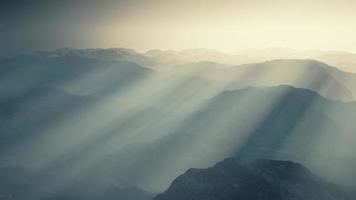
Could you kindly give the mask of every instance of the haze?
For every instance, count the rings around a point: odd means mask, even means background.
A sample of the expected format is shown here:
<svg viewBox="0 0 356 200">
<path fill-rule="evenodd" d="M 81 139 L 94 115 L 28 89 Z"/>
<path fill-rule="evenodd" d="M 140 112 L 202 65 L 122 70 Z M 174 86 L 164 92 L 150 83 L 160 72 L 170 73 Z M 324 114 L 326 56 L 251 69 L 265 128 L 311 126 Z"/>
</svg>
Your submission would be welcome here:
<svg viewBox="0 0 356 200">
<path fill-rule="evenodd" d="M 246 199 L 255 200 L 244 195 L 245 190 L 260 199 L 284 199 L 356 200 L 356 27 L 356 1 L 338 0 L 295 1 L 281 0 L 116 0 L 4 0 L 0 7 L 0 199 L 25 200 L 111 200 L 161 200 L 160 195 L 170 191 L 177 181 L 184 188 L 197 194 L 207 193 L 208 197 L 177 198 L 201 200 L 229 200 L 242 198 L 218 198 L 219 195 L 232 194 L 237 190 Z M 262 159 L 270 163 L 290 163 L 268 167 L 230 169 L 231 157 L 244 164 Z M 197 174 L 190 168 L 213 169 L 212 175 Z M 229 160 L 223 169 L 208 168 L 224 160 Z M 179 176 L 192 173 L 192 179 L 180 181 Z M 308 195 L 313 190 L 321 194 L 300 198 L 295 195 Z M 299 182 L 300 175 L 307 179 Z M 340 195 L 352 198 L 336 198 Z M 309 190 L 301 190 L 306 185 Z M 248 174 L 252 176 L 234 176 Z"/>
<path fill-rule="evenodd" d="M 276 0 L 268 1 L 254 0 L 250 1 L 244 0 L 208 0 L 204 1 L 174 0 L 151 0 L 147 1 L 137 0 L 105 0 L 101 1 L 89 0 L 38 1 L 17 0 L 13 1 L 5 1 L 0 9 L 0 45 L 8 47 L 1 49 L 0 55 L 16 54 L 34 50 L 44 50 L 65 47 L 83 48 L 94 47 L 125 47 L 143 51 L 151 49 L 173 49 L 206 48 L 215 49 L 227 52 L 233 52 L 243 49 L 275 47 L 287 47 L 299 50 L 312 49 L 356 52 L 356 29 L 354 25 L 356 14 L 356 2 L 349 0 L 286 1 Z"/>
</svg>

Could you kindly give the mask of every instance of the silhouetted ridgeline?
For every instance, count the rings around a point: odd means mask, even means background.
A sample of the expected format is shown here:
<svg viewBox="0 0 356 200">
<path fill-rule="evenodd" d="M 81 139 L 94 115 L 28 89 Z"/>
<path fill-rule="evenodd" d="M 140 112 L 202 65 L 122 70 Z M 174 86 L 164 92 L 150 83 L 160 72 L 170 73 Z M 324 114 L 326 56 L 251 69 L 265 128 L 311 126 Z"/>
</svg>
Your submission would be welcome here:
<svg viewBox="0 0 356 200">
<path fill-rule="evenodd" d="M 336 199 L 341 200 L 353 200 L 356 196 L 349 191 L 344 190 L 335 185 L 326 182 L 314 175 L 307 169 L 301 165 L 290 161 L 262 160 L 257 160 L 250 163 L 241 163 L 235 159 L 229 158 L 207 169 L 190 169 L 185 173 L 174 180 L 168 190 L 163 193 L 156 196 L 153 200 L 237 200 L 235 199 L 244 200 L 332 200 Z"/>
</svg>

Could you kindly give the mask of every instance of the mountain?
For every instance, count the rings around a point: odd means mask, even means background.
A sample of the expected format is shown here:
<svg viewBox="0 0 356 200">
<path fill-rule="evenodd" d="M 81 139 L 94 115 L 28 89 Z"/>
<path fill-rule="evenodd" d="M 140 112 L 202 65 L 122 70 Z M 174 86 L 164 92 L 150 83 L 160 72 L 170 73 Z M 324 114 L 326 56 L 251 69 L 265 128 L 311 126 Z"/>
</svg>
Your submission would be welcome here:
<svg viewBox="0 0 356 200">
<path fill-rule="evenodd" d="M 351 73 L 340 70 L 338 68 L 329 66 L 324 66 L 324 70 L 325 68 L 329 74 L 336 80 L 341 83 L 351 92 L 353 96 L 356 96 L 356 75 L 355 73 Z"/>
<path fill-rule="evenodd" d="M 332 67 L 314 60 L 300 60 L 292 59 L 267 61 L 259 63 L 236 66 L 236 64 L 222 64 L 227 56 L 217 51 L 200 49 L 185 50 L 181 52 L 153 50 L 143 54 L 138 53 L 132 50 L 120 48 L 114 49 L 66 49 L 41 52 L 0 59 L 0 88 L 3 92 L 2 98 L 32 87 L 39 87 L 48 86 L 57 87 L 78 94 L 108 94 L 122 91 L 127 87 L 158 71 L 161 75 L 165 72 L 171 72 L 177 77 L 184 75 L 195 76 L 217 82 L 221 85 L 221 90 L 239 89 L 248 86 L 272 86 L 282 84 L 286 84 L 315 91 L 331 99 L 346 101 L 352 100 L 356 92 L 356 75 L 338 70 Z M 164 67 L 151 67 L 161 62 Z M 178 61 L 164 61 L 173 59 Z"/>
<path fill-rule="evenodd" d="M 352 152 L 356 150 L 352 147 L 356 144 L 354 133 L 355 126 L 351 119 L 356 118 L 356 103 L 343 103 L 335 101 L 330 101 L 309 90 L 299 89 L 288 86 L 278 86 L 269 88 L 250 88 L 233 91 L 226 91 L 213 98 L 200 110 L 193 115 L 178 129 L 182 132 L 190 132 L 189 137 L 199 139 L 200 144 L 205 143 L 211 147 L 206 150 L 201 149 L 193 151 L 214 155 L 216 161 L 221 154 L 232 155 L 242 158 L 253 159 L 257 158 L 288 159 L 300 162 L 317 172 L 328 176 L 333 174 L 345 182 L 347 177 L 353 174 L 352 169 L 356 164 L 350 160 L 355 159 Z M 321 167 L 319 163 L 324 163 L 329 167 Z M 341 167 L 338 163 L 344 163 Z M 344 171 L 338 171 L 342 167 Z M 223 146 L 224 150 L 218 148 Z M 190 145 L 185 142 L 185 146 Z"/>
<path fill-rule="evenodd" d="M 63 48 L 50 51 L 40 51 L 34 52 L 29 55 L 39 57 L 53 57 L 51 58 L 60 57 L 76 57 L 89 58 L 103 60 L 109 60 L 133 62 L 139 65 L 144 65 L 144 66 L 153 64 L 151 60 L 145 56 L 131 49 L 119 48 L 114 48 L 102 49 L 98 48 L 84 49 Z"/>
<path fill-rule="evenodd" d="M 175 66 L 171 69 L 175 72 L 186 74 L 195 74 L 208 79 L 220 81 L 225 83 L 227 89 L 236 89 L 248 86 L 264 86 L 289 85 L 300 88 L 312 90 L 330 99 L 336 100 L 349 101 L 353 99 L 353 95 L 356 95 L 356 77 L 354 74 L 343 72 L 335 68 L 314 60 L 299 60 L 287 59 L 285 60 L 273 60 L 260 63 L 250 64 L 246 64 L 238 66 L 231 66 L 214 63 L 204 62 L 192 63 Z"/>
<path fill-rule="evenodd" d="M 153 66 L 160 67 L 165 67 L 168 65 L 187 64 L 186 63 L 206 61 L 226 64 L 227 65 L 238 65 L 252 63 L 264 62 L 269 60 L 284 59 L 312 59 L 321 61 L 333 66 L 338 66 L 341 70 L 356 73 L 356 54 L 347 52 L 335 51 L 307 50 L 297 50 L 288 48 L 274 47 L 273 48 L 259 49 L 249 49 L 243 50 L 233 53 L 224 53 L 216 50 L 204 49 L 190 49 L 178 51 L 168 50 L 167 51 L 161 50 L 151 50 L 145 53 L 144 55 L 154 61 L 155 61 Z"/>
<path fill-rule="evenodd" d="M 277 47 L 273 48 L 261 49 L 256 49 L 242 50 L 232 55 L 240 57 L 239 62 L 243 64 L 250 62 L 261 62 L 269 60 L 285 58 L 283 59 L 315 59 L 333 66 L 337 66 L 343 71 L 355 73 L 356 71 L 356 54 L 348 52 L 336 51 L 309 50 L 298 50 L 287 48 L 282 48 Z"/>
<path fill-rule="evenodd" d="M 355 185 L 355 177 L 356 158 L 354 154 L 356 143 L 354 131 L 355 130 L 356 106 L 355 102 L 344 102 L 328 100 L 312 91 L 288 86 L 278 86 L 259 88 L 250 87 L 244 89 L 222 92 L 214 97 L 203 102 L 197 110 L 190 111 L 183 120 L 177 120 L 176 113 L 180 108 L 165 106 L 139 113 L 124 124 L 119 130 L 125 130 L 127 135 L 138 126 L 145 127 L 139 132 L 133 131 L 132 134 L 139 134 L 139 140 L 126 144 L 112 154 L 97 161 L 97 168 L 104 169 L 102 173 L 114 170 L 119 180 L 126 180 L 129 184 L 136 185 L 149 191 L 159 192 L 163 189 L 177 176 L 190 167 L 206 167 L 222 159 L 229 157 L 236 157 L 246 162 L 261 158 L 283 160 L 289 160 L 301 163 L 309 168 L 316 174 L 330 181 L 347 185 Z M 119 140 L 112 143 L 114 150 Z M 176 108 L 176 112 L 170 112 Z M 153 120 L 147 124 L 147 120 Z"/>
<path fill-rule="evenodd" d="M 1 105 L 3 117 L 0 121 L 1 132 L 2 164 L 23 164 L 27 168 L 34 166 L 43 166 L 39 172 L 52 175 L 38 176 L 31 183 L 41 180 L 37 187 L 55 191 L 56 185 L 49 184 L 58 181 L 63 181 L 71 187 L 80 187 L 79 194 L 104 191 L 114 183 L 121 187 L 125 185 L 135 185 L 151 192 L 160 192 L 176 177 L 190 167 L 206 167 L 222 159 L 234 156 L 246 162 L 259 158 L 289 160 L 301 163 L 323 178 L 354 186 L 356 161 L 354 153 L 356 144 L 354 133 L 355 128 L 356 103 L 327 100 L 313 91 L 284 86 L 256 88 L 251 87 L 243 89 L 223 92 L 203 102 L 197 110 L 192 111 L 182 110 L 183 113 L 188 112 L 183 119 L 177 118 L 177 113 L 182 108 L 165 104 L 133 113 L 126 117 L 115 117 L 115 110 L 121 109 L 118 104 L 110 108 L 109 113 L 93 109 L 98 101 L 96 97 L 75 95 L 53 88 L 43 88 L 31 91 Z M 177 101 L 177 99 L 167 99 L 167 101 Z"/>
<path fill-rule="evenodd" d="M 43 87 L 57 87 L 71 92 L 72 93 L 83 95 L 94 94 L 107 94 L 116 92 L 137 81 L 144 77 L 153 73 L 153 71 L 130 61 L 120 60 L 103 59 L 92 56 L 88 56 L 80 54 L 73 50 L 63 54 L 53 55 L 50 53 L 42 55 L 23 55 L 0 60 L 0 89 L 2 92 L 2 96 L 0 100 L 8 97 L 12 97 L 29 89 Z"/>
<path fill-rule="evenodd" d="M 156 196 L 153 200 L 233 200 L 237 199 L 244 200 L 322 200 L 331 200 L 335 199 L 342 200 L 353 199 L 355 196 L 337 187 L 322 180 L 311 173 L 308 169 L 297 163 L 287 161 L 265 160 L 259 160 L 249 163 L 241 163 L 235 159 L 230 158 L 216 164 L 212 167 L 205 169 L 190 169 L 182 175 L 174 180 L 168 190 L 163 193 Z"/>
<path fill-rule="evenodd" d="M 33 88 L 7 100 L 0 102 L 0 149 L 13 146 L 18 143 L 25 141 L 31 138 L 35 138 L 37 133 L 47 128 L 51 125 L 81 110 L 92 106 L 97 100 L 96 98 L 89 96 L 81 96 L 72 94 L 60 89 L 49 87 L 44 87 L 40 88 Z"/>
<path fill-rule="evenodd" d="M 340 66 L 342 70 L 353 73 L 356 73 L 356 54 L 354 53 L 342 52 L 332 51 L 328 51 L 330 52 L 325 52 L 314 58 L 319 60 L 334 66 Z"/>
<path fill-rule="evenodd" d="M 53 55 L 26 55 L 0 60 L 0 87 L 2 93 L 0 103 L 0 164 L 18 166 L 45 174 L 37 176 L 30 185 L 45 194 L 72 194 L 70 190 L 89 196 L 106 191 L 114 185 L 120 188 L 131 184 L 153 193 L 160 192 L 177 176 L 192 167 L 202 168 L 228 157 L 237 157 L 246 162 L 259 158 L 289 160 L 301 163 L 323 178 L 348 185 L 355 185 L 355 127 L 356 109 L 355 102 L 340 102 L 350 98 L 348 87 L 343 80 L 350 73 L 345 73 L 313 60 L 276 60 L 244 66 L 221 65 L 213 62 L 204 62 L 174 67 L 173 73 L 159 69 L 153 70 L 130 61 L 125 61 L 81 53 L 60 53 Z M 293 74 L 290 79 L 284 74 L 292 73 L 287 65 L 291 67 Z M 302 88 L 288 86 L 281 83 L 297 86 Z"/>
</svg>

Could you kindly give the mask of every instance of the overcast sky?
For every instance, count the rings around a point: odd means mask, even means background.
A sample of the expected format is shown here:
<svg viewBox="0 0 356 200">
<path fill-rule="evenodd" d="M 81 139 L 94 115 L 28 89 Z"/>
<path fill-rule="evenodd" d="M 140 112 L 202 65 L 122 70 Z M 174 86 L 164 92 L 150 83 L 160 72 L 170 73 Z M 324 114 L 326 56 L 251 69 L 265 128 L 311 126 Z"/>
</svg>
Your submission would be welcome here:
<svg viewBox="0 0 356 200">
<path fill-rule="evenodd" d="M 253 48 L 282 47 L 301 49 L 339 50 L 356 52 L 356 0 L 300 0 L 296 1 L 288 0 L 164 0 L 8 0 L 2 0 L 0 8 L 0 55 L 15 54 L 35 50 L 42 50 L 66 47 L 82 48 L 95 47 L 124 47 L 144 51 L 151 49 L 169 49 L 210 48 L 230 52 Z"/>
</svg>

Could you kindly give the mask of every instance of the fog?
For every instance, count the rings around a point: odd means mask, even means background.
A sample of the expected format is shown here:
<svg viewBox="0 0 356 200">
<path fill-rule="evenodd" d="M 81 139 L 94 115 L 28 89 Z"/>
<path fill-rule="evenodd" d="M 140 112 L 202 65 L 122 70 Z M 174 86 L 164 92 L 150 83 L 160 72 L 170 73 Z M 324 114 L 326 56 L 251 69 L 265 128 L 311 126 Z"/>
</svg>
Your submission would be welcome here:
<svg viewBox="0 0 356 200">
<path fill-rule="evenodd" d="M 200 67 L 179 66 L 166 68 L 150 69 L 124 62 L 112 63 L 100 62 L 90 71 L 85 70 L 73 77 L 63 74 L 64 79 L 57 75 L 56 81 L 48 80 L 51 64 L 44 64 L 45 70 L 34 65 L 28 75 L 31 79 L 22 79 L 23 83 L 12 80 L 23 87 L 30 84 L 40 88 L 47 85 L 51 86 L 44 90 L 24 89 L 32 92 L 28 93 L 21 91 L 14 112 L 18 117 L 6 119 L 8 124 L 3 125 L 8 133 L 15 140 L 7 139 L 10 145 L 3 146 L 3 155 L 9 156 L 8 164 L 23 166 L 33 174 L 32 189 L 40 196 L 63 192 L 76 188 L 92 188 L 89 193 L 97 194 L 114 185 L 122 187 L 135 185 L 145 190 L 156 193 L 164 191 L 176 177 L 192 167 L 205 168 L 225 158 L 233 156 L 246 161 L 261 158 L 292 160 L 304 164 L 317 174 L 328 180 L 347 185 L 354 185 L 355 150 L 356 138 L 353 132 L 355 126 L 352 120 L 356 113 L 356 104 L 352 101 L 344 102 L 342 93 L 334 93 L 341 83 L 333 80 L 317 62 L 306 60 L 277 61 L 234 67 L 204 67 L 204 61 Z M 19 72 L 28 71 L 28 68 L 19 68 Z"/>
</svg>

